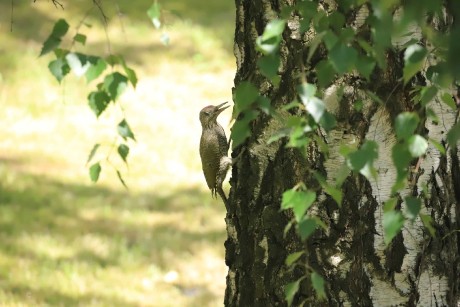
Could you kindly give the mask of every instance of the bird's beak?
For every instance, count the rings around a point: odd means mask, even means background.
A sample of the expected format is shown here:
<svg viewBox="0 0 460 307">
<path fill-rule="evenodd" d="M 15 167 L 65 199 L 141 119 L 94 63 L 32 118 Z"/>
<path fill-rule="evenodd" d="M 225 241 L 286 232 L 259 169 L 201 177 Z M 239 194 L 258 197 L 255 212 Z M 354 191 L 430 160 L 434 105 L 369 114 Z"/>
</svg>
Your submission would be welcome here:
<svg viewBox="0 0 460 307">
<path fill-rule="evenodd" d="M 216 106 L 215 105 L 215 110 L 214 112 L 215 116 L 219 115 L 222 111 L 229 107 L 230 106 L 223 106 L 229 102 L 225 102 L 221 104 L 220 104 Z"/>
</svg>

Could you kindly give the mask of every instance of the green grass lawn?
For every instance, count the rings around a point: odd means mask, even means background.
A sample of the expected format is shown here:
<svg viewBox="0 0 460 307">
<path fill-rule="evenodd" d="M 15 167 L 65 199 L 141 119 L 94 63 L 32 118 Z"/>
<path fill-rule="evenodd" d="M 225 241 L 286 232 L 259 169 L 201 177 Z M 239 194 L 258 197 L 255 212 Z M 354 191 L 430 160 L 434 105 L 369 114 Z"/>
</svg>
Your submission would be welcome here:
<svg viewBox="0 0 460 307">
<path fill-rule="evenodd" d="M 231 100 L 234 71 L 232 48 L 234 9 L 229 1 L 160 1 L 165 10 L 165 29 L 171 38 L 170 46 L 163 46 L 160 41 L 161 32 L 154 29 L 145 13 L 151 1 L 118 1 L 118 7 L 103 3 L 110 20 L 107 31 L 112 52 L 122 54 L 138 73 L 139 83 L 136 89 L 130 89 L 120 98 L 123 110 L 112 108 L 97 120 L 87 105 L 86 96 L 95 86 L 72 76 L 59 86 L 46 68 L 52 56 L 38 57 L 42 43 L 58 18 L 65 17 L 73 27 L 80 21 L 92 0 L 64 1 L 65 10 L 55 9 L 50 1 L 15 2 L 13 17 L 13 32 L 10 32 L 11 9 L 9 0 L 0 2 L 0 130 L 2 134 L 0 141 L 0 306 L 222 306 L 227 268 L 224 263 L 225 209 L 220 201 L 212 199 L 203 179 L 198 153 L 200 130 L 198 112 L 203 106 Z M 107 163 L 104 158 L 116 136 L 116 125 L 124 113 L 136 135 L 137 142 L 131 142 L 128 168 L 114 154 Z M 106 36 L 95 9 L 86 20 L 93 25 L 80 30 L 88 36 L 87 47 L 77 46 L 77 50 L 105 56 L 108 51 Z M 94 143 L 104 144 L 96 160 L 102 160 L 103 173 L 97 185 L 89 181 L 86 158 Z M 129 187 L 129 192 L 119 183 L 111 164 L 120 169 Z M 228 126 L 228 112 L 223 116 L 222 125 Z"/>
</svg>

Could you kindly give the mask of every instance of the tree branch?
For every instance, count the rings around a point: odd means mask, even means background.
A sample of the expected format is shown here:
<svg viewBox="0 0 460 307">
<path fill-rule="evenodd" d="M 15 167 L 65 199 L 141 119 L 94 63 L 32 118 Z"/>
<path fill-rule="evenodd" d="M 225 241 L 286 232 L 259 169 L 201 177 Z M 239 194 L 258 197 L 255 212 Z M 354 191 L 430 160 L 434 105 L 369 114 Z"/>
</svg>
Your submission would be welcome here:
<svg viewBox="0 0 460 307">
<path fill-rule="evenodd" d="M 56 8 L 61 7 L 59 8 L 64 9 L 64 6 L 57 0 L 51 0 L 54 5 Z M 35 3 L 37 0 L 32 1 Z"/>
</svg>

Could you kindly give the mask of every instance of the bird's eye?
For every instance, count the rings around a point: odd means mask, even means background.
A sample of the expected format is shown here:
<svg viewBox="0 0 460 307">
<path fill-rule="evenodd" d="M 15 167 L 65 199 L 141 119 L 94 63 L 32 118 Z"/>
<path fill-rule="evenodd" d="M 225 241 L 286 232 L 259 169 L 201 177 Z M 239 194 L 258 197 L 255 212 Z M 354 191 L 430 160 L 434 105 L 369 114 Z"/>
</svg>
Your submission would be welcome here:
<svg viewBox="0 0 460 307">
<path fill-rule="evenodd" d="M 204 112 L 205 115 L 209 116 L 211 114 L 208 112 Z"/>
</svg>

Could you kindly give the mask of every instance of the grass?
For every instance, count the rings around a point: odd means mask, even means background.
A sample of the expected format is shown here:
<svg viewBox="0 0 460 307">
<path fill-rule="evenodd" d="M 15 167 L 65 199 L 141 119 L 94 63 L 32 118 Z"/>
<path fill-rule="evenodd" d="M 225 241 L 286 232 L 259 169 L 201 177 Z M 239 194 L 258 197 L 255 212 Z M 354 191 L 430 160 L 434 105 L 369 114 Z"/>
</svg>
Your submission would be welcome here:
<svg viewBox="0 0 460 307">
<path fill-rule="evenodd" d="M 172 1 L 164 2 L 166 30 L 171 38 L 171 46 L 162 46 L 159 40 L 160 33 L 154 30 L 145 16 L 150 1 L 117 1 L 124 18 L 116 19 L 114 5 L 105 7 L 110 22 L 107 30 L 112 53 L 122 53 L 138 73 L 140 81 L 136 89 L 129 89 L 121 98 L 122 109 L 113 107 L 97 121 L 86 104 L 86 95 L 96 85 L 71 77 L 60 87 L 47 70 L 47 64 L 53 57 L 37 58 L 41 45 L 57 19 L 64 16 L 73 27 L 78 23 L 91 1 L 82 0 L 64 2 L 66 10 L 55 9 L 49 1 L 15 3 L 13 32 L 9 32 L 11 9 L 8 2 L 0 3 L 0 118 L 0 129 L 3 133 L 0 143 L 0 306 L 222 306 L 227 267 L 224 262 L 225 210 L 221 202 L 212 199 L 204 183 L 197 151 L 200 132 L 198 113 L 203 106 L 231 100 L 235 61 L 232 56 L 233 6 L 226 1 Z M 105 158 L 116 136 L 116 125 L 125 114 L 136 135 L 137 142 L 130 142 L 129 168 L 113 154 L 107 164 Z M 78 50 L 101 55 L 107 54 L 107 41 L 95 10 L 87 19 L 94 25 L 81 30 L 89 36 L 87 46 Z M 95 185 L 89 181 L 86 158 L 95 142 L 103 144 L 101 152 L 95 159 L 102 161 L 103 171 L 100 182 Z M 130 188 L 127 192 L 118 181 L 111 164 L 120 168 Z M 228 113 L 221 123 L 228 122 Z"/>
</svg>

